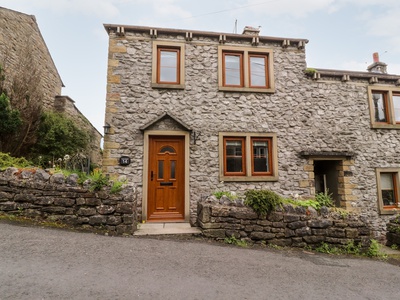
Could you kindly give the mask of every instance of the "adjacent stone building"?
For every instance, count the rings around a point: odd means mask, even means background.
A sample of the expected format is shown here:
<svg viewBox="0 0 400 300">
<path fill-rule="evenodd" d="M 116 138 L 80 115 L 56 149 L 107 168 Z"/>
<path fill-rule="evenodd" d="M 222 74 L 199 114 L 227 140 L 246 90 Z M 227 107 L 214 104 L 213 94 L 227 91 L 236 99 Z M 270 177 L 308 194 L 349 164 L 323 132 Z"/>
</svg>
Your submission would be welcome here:
<svg viewBox="0 0 400 300">
<path fill-rule="evenodd" d="M 104 24 L 109 36 L 109 45 L 106 117 L 107 132 L 105 136 L 103 158 L 104 170 L 112 174 L 124 175 L 134 184 L 140 220 L 157 222 L 176 221 L 196 222 L 198 202 L 216 191 L 233 191 L 241 195 L 248 189 L 271 189 L 281 195 L 304 198 L 311 197 L 318 192 L 332 192 L 336 205 L 350 211 L 359 212 L 367 221 L 377 236 L 386 231 L 387 218 L 400 211 L 399 190 L 400 158 L 398 154 L 400 121 L 400 76 L 386 74 L 386 66 L 376 57 L 368 72 L 356 72 L 335 70 L 307 69 L 305 51 L 306 39 L 284 38 L 261 36 L 256 28 L 246 27 L 243 34 L 237 34 Z"/>
<path fill-rule="evenodd" d="M 65 114 L 72 119 L 91 136 L 91 142 L 90 149 L 91 160 L 96 163 L 101 163 L 100 146 L 100 141 L 102 136 L 84 115 L 76 107 L 73 100 L 67 96 L 62 96 L 61 91 L 64 86 L 53 60 L 39 29 L 34 16 L 26 14 L 0 7 L 0 62 L 5 74 L 5 86 L 11 84 L 11 79 L 19 72 L 30 72 L 34 70 L 39 89 L 43 94 L 42 103 L 44 110 L 54 110 Z"/>
</svg>

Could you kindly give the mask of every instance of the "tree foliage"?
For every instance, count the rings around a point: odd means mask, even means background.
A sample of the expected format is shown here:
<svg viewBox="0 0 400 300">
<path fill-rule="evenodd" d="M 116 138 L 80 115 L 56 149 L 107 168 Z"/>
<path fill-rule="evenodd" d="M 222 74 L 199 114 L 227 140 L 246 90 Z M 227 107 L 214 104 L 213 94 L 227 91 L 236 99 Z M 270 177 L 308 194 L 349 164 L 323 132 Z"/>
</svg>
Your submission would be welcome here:
<svg viewBox="0 0 400 300">
<path fill-rule="evenodd" d="M 2 151 L 2 146 L 6 141 L 2 138 L 6 136 L 6 135 L 13 134 L 20 128 L 22 122 L 19 111 L 10 107 L 10 102 L 6 94 L 2 93 L 0 96 L 0 151 Z"/>
<path fill-rule="evenodd" d="M 37 131 L 37 143 L 35 144 L 33 153 L 38 156 L 42 156 L 43 161 L 51 161 L 54 159 L 63 158 L 66 154 L 73 155 L 80 151 L 85 151 L 89 143 L 89 137 L 86 132 L 78 128 L 72 120 L 59 113 L 47 112 L 42 115 L 40 125 Z"/>
<path fill-rule="evenodd" d="M 1 59 L 3 65 L 0 69 L 0 94 L 5 94 L 13 111 L 18 111 L 21 121 L 22 121 L 17 130 L 13 131 L 1 132 L 0 139 L 2 142 L 1 151 L 9 153 L 14 156 L 25 156 L 29 154 L 32 146 L 36 141 L 36 131 L 39 125 L 42 112 L 42 102 L 44 94 L 41 88 L 41 73 L 40 68 L 35 61 L 32 50 L 28 42 L 26 47 L 19 49 L 17 55 L 18 59 L 16 64 L 11 64 L 12 59 L 10 55 L 5 54 Z M 5 72 L 7 66 L 9 66 L 7 76 L 4 75 L 3 68 Z"/>
</svg>

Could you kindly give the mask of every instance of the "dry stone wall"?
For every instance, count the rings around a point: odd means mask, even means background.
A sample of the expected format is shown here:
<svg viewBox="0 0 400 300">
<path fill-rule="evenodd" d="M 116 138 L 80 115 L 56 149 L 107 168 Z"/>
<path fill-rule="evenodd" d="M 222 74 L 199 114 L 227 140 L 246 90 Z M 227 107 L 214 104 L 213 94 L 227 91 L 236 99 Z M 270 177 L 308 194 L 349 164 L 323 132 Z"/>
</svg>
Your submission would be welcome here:
<svg viewBox="0 0 400 300">
<path fill-rule="evenodd" d="M 112 235 L 132 234 L 136 230 L 135 213 L 136 204 L 133 193 L 127 188 L 116 194 L 110 194 L 109 188 L 101 191 L 91 192 L 87 185 L 82 187 L 77 184 L 78 175 L 74 174 L 66 177 L 62 174 L 51 175 L 43 170 L 19 170 L 15 168 L 10 168 L 0 173 L 0 211 L 4 212 L 54 221 L 58 221 L 84 229 L 105 231 Z"/>
<path fill-rule="evenodd" d="M 387 239 L 387 245 L 390 246 L 395 245 L 399 247 L 400 247 L 400 217 L 398 216 L 396 217 L 391 219 L 388 224 L 387 227 L 387 235 L 386 233 Z"/>
<path fill-rule="evenodd" d="M 324 206 L 319 213 L 312 208 L 296 207 L 286 205 L 264 216 L 260 216 L 240 201 L 234 202 L 222 199 L 220 202 L 215 197 L 211 197 L 198 203 L 198 223 L 203 232 L 206 237 L 221 239 L 228 237 L 232 237 L 259 242 L 263 241 L 269 244 L 280 246 L 301 247 L 310 246 L 314 248 L 324 242 L 329 244 L 342 246 L 352 242 L 360 243 L 367 246 L 371 235 L 371 231 L 363 218 L 356 214 L 347 214 L 343 215 L 331 211 Z"/>
</svg>

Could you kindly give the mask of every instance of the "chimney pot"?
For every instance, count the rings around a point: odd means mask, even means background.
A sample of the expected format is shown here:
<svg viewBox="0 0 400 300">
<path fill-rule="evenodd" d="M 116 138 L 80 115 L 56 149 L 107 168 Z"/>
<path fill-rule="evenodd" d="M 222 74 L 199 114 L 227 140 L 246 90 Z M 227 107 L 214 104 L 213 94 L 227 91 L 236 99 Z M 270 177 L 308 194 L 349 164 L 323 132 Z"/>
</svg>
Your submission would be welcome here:
<svg viewBox="0 0 400 300">
<path fill-rule="evenodd" d="M 257 28 L 249 26 L 245 26 L 245 27 L 242 34 L 246 35 L 257 36 L 259 35 L 260 29 L 261 28 Z"/>
<path fill-rule="evenodd" d="M 376 62 L 374 63 L 379 62 L 379 54 L 380 53 L 376 52 L 374 53 L 373 54 L 373 62 Z"/>
</svg>

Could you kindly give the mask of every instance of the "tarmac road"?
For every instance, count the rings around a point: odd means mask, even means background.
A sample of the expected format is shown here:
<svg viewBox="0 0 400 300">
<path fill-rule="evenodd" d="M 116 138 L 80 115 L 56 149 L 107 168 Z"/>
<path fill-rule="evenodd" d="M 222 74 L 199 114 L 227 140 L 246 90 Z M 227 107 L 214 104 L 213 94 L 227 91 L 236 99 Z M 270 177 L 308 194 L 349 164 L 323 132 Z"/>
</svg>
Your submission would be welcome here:
<svg viewBox="0 0 400 300">
<path fill-rule="evenodd" d="M 109 237 L 92 234 L 37 227 L 28 227 L 0 222 L 0 299 L 214 299 L 396 299 L 400 299 L 400 268 L 381 261 L 314 254 L 301 251 L 293 251 L 266 249 L 246 249 L 193 240 L 178 240 L 147 238 L 121 237 Z"/>
</svg>

